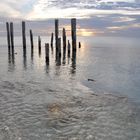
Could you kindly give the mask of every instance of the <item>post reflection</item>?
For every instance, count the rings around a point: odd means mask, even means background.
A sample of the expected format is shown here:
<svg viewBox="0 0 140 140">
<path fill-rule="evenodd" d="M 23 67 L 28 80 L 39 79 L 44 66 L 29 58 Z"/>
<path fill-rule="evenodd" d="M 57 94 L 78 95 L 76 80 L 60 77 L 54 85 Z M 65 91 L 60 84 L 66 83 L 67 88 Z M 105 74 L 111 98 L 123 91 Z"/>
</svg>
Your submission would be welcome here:
<svg viewBox="0 0 140 140">
<path fill-rule="evenodd" d="M 49 65 L 46 61 L 45 70 L 48 75 L 49 71 Z"/>
<path fill-rule="evenodd" d="M 31 51 L 31 61 L 33 64 L 34 55 L 34 51 L 32 49 Z"/>
<path fill-rule="evenodd" d="M 23 55 L 23 66 L 26 71 L 27 68 L 27 57 L 25 52 Z"/>
<path fill-rule="evenodd" d="M 64 49 L 63 52 L 63 65 L 67 64 L 66 63 L 66 49 Z"/>
<path fill-rule="evenodd" d="M 8 62 L 9 66 L 8 70 L 11 71 L 13 71 L 15 68 L 15 57 L 13 53 L 11 54 L 10 50 L 9 52 L 8 50 Z"/>
<path fill-rule="evenodd" d="M 72 60 L 71 58 L 72 63 L 71 67 L 72 69 L 71 70 L 71 74 L 75 74 L 76 72 L 76 52 L 74 50 L 72 53 Z"/>
<path fill-rule="evenodd" d="M 61 57 L 58 55 L 56 55 L 56 66 L 61 66 Z"/>
</svg>

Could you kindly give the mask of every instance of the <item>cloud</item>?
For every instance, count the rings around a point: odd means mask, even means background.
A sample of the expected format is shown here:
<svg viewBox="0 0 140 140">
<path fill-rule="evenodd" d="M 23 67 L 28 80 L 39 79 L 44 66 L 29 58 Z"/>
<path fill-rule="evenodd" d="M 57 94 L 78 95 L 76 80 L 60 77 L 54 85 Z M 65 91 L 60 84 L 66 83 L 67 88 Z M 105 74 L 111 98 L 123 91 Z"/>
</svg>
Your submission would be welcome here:
<svg viewBox="0 0 140 140">
<path fill-rule="evenodd" d="M 93 35 L 115 35 L 123 33 L 127 36 L 128 32 L 134 33 L 128 35 L 134 35 L 135 33 L 140 36 L 140 30 L 139 26 L 140 20 L 140 0 L 1 0 L 0 7 L 0 22 L 4 22 L 8 19 L 13 20 L 17 22 L 16 24 L 20 24 L 21 19 L 27 20 L 29 24 L 28 24 L 27 28 L 32 28 L 36 35 L 43 34 L 48 35 L 52 32 L 54 23 L 51 19 L 57 18 L 61 18 L 63 25 L 67 23 L 66 27 L 70 26 L 69 20 L 64 20 L 74 17 L 76 17 L 78 20 L 78 34 L 86 36 Z M 21 25 L 18 25 L 15 30 L 16 33 L 21 32 Z M 4 24 L 0 24 L 0 28 L 2 33 L 4 27 L 5 30 L 5 22 Z"/>
<path fill-rule="evenodd" d="M 3 17 L 9 17 L 31 19 L 38 19 L 57 18 L 64 18 L 68 17 L 69 18 L 73 17 L 82 18 L 90 18 L 91 16 L 103 14 L 114 14 L 133 15 L 140 15 L 140 1 L 138 0 L 2 0 L 0 4 L 0 16 Z"/>
<path fill-rule="evenodd" d="M 127 16 L 121 16 L 119 17 L 113 17 L 113 21 L 116 22 L 132 22 L 136 20 L 136 18 L 134 18 Z"/>
<path fill-rule="evenodd" d="M 1 0 L 0 5 L 0 16 L 3 17 L 7 17 L 20 18 L 24 18 L 26 14 L 32 10 L 33 3 L 34 5 L 36 1 L 37 0 Z"/>
<path fill-rule="evenodd" d="M 140 15 L 140 5 L 139 1 L 133 0 L 70 0 L 72 1 L 68 0 L 38 0 L 34 6 L 33 7 L 32 11 L 27 14 L 26 17 L 28 19 L 38 19 L 57 18 L 64 18 L 68 17 L 69 18 L 73 17 L 82 18 L 89 18 L 95 15 L 117 14 L 128 15 Z"/>
<path fill-rule="evenodd" d="M 132 28 L 140 28 L 140 24 L 138 23 L 134 23 L 136 24 L 125 25 L 119 26 L 115 26 L 107 27 L 107 29 L 115 31 L 116 30 L 124 30 Z"/>
</svg>

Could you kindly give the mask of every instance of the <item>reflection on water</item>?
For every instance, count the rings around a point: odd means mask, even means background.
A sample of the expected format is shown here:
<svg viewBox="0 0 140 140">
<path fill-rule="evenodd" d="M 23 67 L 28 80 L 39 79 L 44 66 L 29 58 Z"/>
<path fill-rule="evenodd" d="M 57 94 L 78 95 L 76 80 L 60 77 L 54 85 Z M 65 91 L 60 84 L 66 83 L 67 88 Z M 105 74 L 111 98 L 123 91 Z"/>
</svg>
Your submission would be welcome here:
<svg viewBox="0 0 140 140">
<path fill-rule="evenodd" d="M 68 51 L 68 49 L 62 51 L 62 56 L 60 56 L 55 53 L 55 49 L 51 50 L 50 48 L 50 62 L 48 63 L 45 62 L 45 51 L 43 46 L 42 49 L 42 53 L 40 57 L 38 57 L 38 46 L 35 46 L 32 52 L 27 46 L 27 54 L 22 56 L 22 50 L 20 47 L 16 47 L 15 49 L 17 53 L 16 55 L 12 56 L 9 54 L 8 58 L 9 64 L 13 63 L 14 68 L 20 69 L 22 67 L 27 70 L 27 67 L 29 71 L 31 67 L 32 70 L 39 70 L 39 73 L 43 71 L 45 66 L 48 65 L 51 70 L 51 74 L 53 75 L 57 69 L 57 65 L 58 66 L 62 74 L 61 77 L 67 77 L 65 78 L 71 77 L 71 74 L 74 74 L 75 78 L 76 79 L 83 82 L 83 84 L 89 87 L 98 93 L 106 92 L 113 93 L 123 94 L 136 99 L 140 100 L 139 95 L 140 89 L 138 85 L 140 80 L 139 76 L 140 63 L 136 60 L 140 60 L 139 55 L 140 50 L 138 46 L 139 42 L 135 39 L 130 41 L 130 39 L 119 39 L 123 43 L 118 42 L 114 39 L 109 38 L 103 39 L 105 38 L 98 38 L 94 40 L 88 37 L 87 40 L 83 40 L 80 48 L 77 49 L 77 54 Z M 96 83 L 92 84 L 92 82 L 87 82 L 86 78 L 87 79 L 95 79 Z M 116 44 L 112 45 L 114 41 Z M 76 74 L 77 70 L 79 72 Z M 23 66 L 20 65 L 23 64 Z M 45 40 L 46 42 L 46 37 Z"/>
<path fill-rule="evenodd" d="M 76 70 L 76 52 L 73 51 L 72 54 L 72 63 L 71 68 L 72 66 L 71 74 L 75 74 Z"/>
<path fill-rule="evenodd" d="M 26 71 L 27 68 L 27 57 L 25 52 L 23 55 L 23 66 Z"/>
<path fill-rule="evenodd" d="M 31 49 L 31 61 L 33 61 L 34 57 L 34 49 Z"/>
<path fill-rule="evenodd" d="M 8 71 L 13 71 L 15 68 L 15 54 L 12 53 L 12 55 L 9 49 L 8 51 L 8 62 L 9 66 L 8 69 L 9 67 Z"/>
<path fill-rule="evenodd" d="M 67 49 L 63 48 L 63 65 L 67 64 L 66 63 L 66 50 Z"/>
<path fill-rule="evenodd" d="M 45 68 L 47 75 L 49 72 L 49 65 L 47 61 L 46 64 Z"/>
</svg>

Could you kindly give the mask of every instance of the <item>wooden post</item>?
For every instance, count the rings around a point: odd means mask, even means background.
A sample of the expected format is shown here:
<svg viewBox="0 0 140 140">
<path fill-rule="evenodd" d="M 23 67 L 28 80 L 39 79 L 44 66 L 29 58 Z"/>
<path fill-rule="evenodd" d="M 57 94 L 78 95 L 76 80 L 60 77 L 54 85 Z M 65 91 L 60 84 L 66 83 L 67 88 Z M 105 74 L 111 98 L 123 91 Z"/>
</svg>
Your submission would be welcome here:
<svg viewBox="0 0 140 140">
<path fill-rule="evenodd" d="M 45 46 L 45 55 L 46 63 L 49 64 L 49 43 L 46 43 Z"/>
<path fill-rule="evenodd" d="M 41 55 L 41 39 L 39 35 L 38 37 L 38 45 L 39 55 Z"/>
<path fill-rule="evenodd" d="M 53 51 L 53 42 L 54 34 L 52 32 L 51 37 L 51 48 Z"/>
<path fill-rule="evenodd" d="M 66 50 L 66 31 L 64 27 L 63 29 L 63 54 L 65 54 Z"/>
<path fill-rule="evenodd" d="M 6 22 L 7 35 L 7 42 L 8 46 L 8 50 L 9 54 L 11 49 L 10 48 L 10 29 L 9 24 L 10 23 Z"/>
<path fill-rule="evenodd" d="M 58 50 L 58 42 L 59 30 L 59 20 L 57 19 L 55 19 L 55 39 L 56 49 L 56 53 Z"/>
<path fill-rule="evenodd" d="M 26 53 L 26 32 L 25 29 L 26 31 L 25 23 L 26 22 L 22 21 L 22 34 L 23 46 L 23 52 Z"/>
<path fill-rule="evenodd" d="M 13 56 L 14 54 L 14 35 L 13 28 L 13 24 L 14 23 L 10 22 L 10 30 L 11 42 L 12 54 Z"/>
<path fill-rule="evenodd" d="M 72 45 L 73 51 L 76 51 L 76 19 L 74 18 L 72 19 L 71 20 L 71 31 L 72 41 Z"/>
<path fill-rule="evenodd" d="M 66 52 L 66 31 L 64 27 L 62 32 L 63 38 L 63 64 L 65 64 Z"/>
<path fill-rule="evenodd" d="M 79 42 L 79 48 L 81 48 L 81 42 Z"/>
<path fill-rule="evenodd" d="M 33 53 L 34 46 L 33 41 L 33 34 L 31 29 L 30 32 L 30 36 L 31 48 L 31 52 Z"/>
<path fill-rule="evenodd" d="M 69 40 L 68 41 L 68 57 L 70 57 L 70 52 L 71 46 Z"/>
<path fill-rule="evenodd" d="M 61 38 L 58 38 L 58 57 L 61 57 Z"/>
</svg>

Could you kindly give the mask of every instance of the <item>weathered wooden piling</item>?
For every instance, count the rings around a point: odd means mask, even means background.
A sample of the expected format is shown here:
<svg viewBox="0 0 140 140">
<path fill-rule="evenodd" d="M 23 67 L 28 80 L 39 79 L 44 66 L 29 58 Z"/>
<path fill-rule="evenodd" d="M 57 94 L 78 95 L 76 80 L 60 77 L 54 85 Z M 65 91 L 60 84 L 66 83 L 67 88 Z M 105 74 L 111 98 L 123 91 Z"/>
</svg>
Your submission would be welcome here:
<svg viewBox="0 0 140 140">
<path fill-rule="evenodd" d="M 75 51 L 76 51 L 76 18 L 72 18 L 74 19 L 71 19 L 71 29 L 72 43 L 72 50 Z"/>
<path fill-rule="evenodd" d="M 39 55 L 41 55 L 41 39 L 39 35 L 38 37 L 38 47 Z"/>
<path fill-rule="evenodd" d="M 11 51 L 10 46 L 10 27 L 8 22 L 6 22 L 7 35 L 7 39 L 8 49 L 9 54 L 10 53 L 10 49 Z"/>
<path fill-rule="evenodd" d="M 22 35 L 23 47 L 23 52 L 26 53 L 26 30 L 25 23 L 26 22 L 22 21 Z"/>
<path fill-rule="evenodd" d="M 56 49 L 56 53 L 58 50 L 58 42 L 59 30 L 59 20 L 57 19 L 55 19 L 55 39 Z"/>
<path fill-rule="evenodd" d="M 54 34 L 52 32 L 51 37 L 51 48 L 53 51 L 53 42 Z"/>
<path fill-rule="evenodd" d="M 70 53 L 71 47 L 69 40 L 68 41 L 68 57 L 70 57 Z"/>
<path fill-rule="evenodd" d="M 14 55 L 14 33 L 13 24 L 14 23 L 10 22 L 10 35 L 11 43 L 12 55 Z"/>
<path fill-rule="evenodd" d="M 66 31 L 64 27 L 62 32 L 63 40 L 63 64 L 65 64 L 66 54 Z"/>
<path fill-rule="evenodd" d="M 81 42 L 79 42 L 79 48 L 81 48 Z"/>
<path fill-rule="evenodd" d="M 63 34 L 62 32 L 63 36 L 63 53 L 64 51 L 63 55 L 66 51 L 66 31 L 64 27 L 63 29 Z"/>
<path fill-rule="evenodd" d="M 48 65 L 49 63 L 49 43 L 46 43 L 45 46 L 45 60 Z"/>
<path fill-rule="evenodd" d="M 58 57 L 61 57 L 61 38 L 58 38 Z"/>
<path fill-rule="evenodd" d="M 33 34 L 31 29 L 30 32 L 30 37 L 31 49 L 32 54 L 34 49 L 33 38 Z"/>
</svg>

